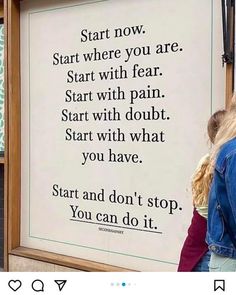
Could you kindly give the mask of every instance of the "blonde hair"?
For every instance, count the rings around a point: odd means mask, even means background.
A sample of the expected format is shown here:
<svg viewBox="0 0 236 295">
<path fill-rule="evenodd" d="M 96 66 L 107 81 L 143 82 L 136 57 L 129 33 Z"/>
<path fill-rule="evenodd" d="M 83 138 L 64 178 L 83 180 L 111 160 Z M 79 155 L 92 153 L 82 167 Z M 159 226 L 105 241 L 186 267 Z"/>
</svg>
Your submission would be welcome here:
<svg viewBox="0 0 236 295">
<path fill-rule="evenodd" d="M 212 150 L 210 158 L 210 164 L 209 162 L 210 168 L 209 173 L 213 173 L 217 156 L 222 146 L 227 142 L 232 139 L 236 137 L 236 100 L 234 99 L 227 114 L 224 119 L 218 132 L 215 139 L 215 144 Z M 235 99 L 235 94 L 234 97 Z"/>
<path fill-rule="evenodd" d="M 192 183 L 192 190 L 193 202 L 194 206 L 203 206 L 207 205 L 208 201 L 208 198 L 209 188 L 211 184 L 213 176 L 213 170 L 211 164 L 211 158 L 210 156 L 206 156 L 202 162 L 201 162 L 199 167 L 195 172 L 193 176 Z M 224 120 L 226 114 L 226 110 L 220 110 L 216 112 L 209 118 L 208 125 L 207 127 L 209 139 L 210 139 L 212 143 L 216 142 L 216 138 L 217 138 L 220 127 Z"/>
</svg>

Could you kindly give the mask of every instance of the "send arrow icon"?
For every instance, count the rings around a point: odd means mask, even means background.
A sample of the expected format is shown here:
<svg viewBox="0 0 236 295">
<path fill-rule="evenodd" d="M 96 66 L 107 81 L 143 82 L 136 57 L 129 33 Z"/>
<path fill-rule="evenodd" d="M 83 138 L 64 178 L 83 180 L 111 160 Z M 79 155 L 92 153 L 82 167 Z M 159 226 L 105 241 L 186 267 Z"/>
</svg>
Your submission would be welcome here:
<svg viewBox="0 0 236 295">
<path fill-rule="evenodd" d="M 54 280 L 54 282 L 58 285 L 59 291 L 63 291 L 62 290 L 67 282 L 67 280 Z"/>
</svg>

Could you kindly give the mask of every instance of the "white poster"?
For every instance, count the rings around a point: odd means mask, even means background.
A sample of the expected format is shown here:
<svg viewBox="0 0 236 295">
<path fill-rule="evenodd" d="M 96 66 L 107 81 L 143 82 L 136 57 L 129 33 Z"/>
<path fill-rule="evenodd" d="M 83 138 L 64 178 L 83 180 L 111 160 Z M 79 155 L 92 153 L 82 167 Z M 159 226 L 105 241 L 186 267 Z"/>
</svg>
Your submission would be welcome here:
<svg viewBox="0 0 236 295">
<path fill-rule="evenodd" d="M 192 207 L 190 180 L 198 161 L 208 150 L 207 143 L 206 126 L 211 113 L 224 106 L 224 70 L 221 65 L 222 43 L 220 1 L 202 0 L 109 0 L 105 1 L 50 1 L 23 1 L 21 9 L 21 76 L 22 98 L 22 183 L 21 246 L 49 251 L 140 271 L 176 271 L 180 252 L 191 219 Z"/>
</svg>

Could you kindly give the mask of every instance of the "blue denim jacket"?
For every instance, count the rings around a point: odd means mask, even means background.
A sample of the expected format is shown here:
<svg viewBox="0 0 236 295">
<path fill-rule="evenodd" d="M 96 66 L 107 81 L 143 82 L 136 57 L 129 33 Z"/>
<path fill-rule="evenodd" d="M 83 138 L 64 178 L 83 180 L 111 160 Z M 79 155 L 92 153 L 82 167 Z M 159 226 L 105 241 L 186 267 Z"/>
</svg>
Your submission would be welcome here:
<svg viewBox="0 0 236 295">
<path fill-rule="evenodd" d="M 219 152 L 216 160 L 214 176 L 209 196 L 208 217 L 208 226 L 206 239 L 210 250 L 219 255 L 230 257 L 236 259 L 236 249 L 232 242 L 231 235 L 232 235 L 236 243 L 236 137 L 223 145 Z M 231 232 L 230 236 L 227 230 L 230 226 Z M 224 219 L 228 220 L 226 226 Z"/>
</svg>

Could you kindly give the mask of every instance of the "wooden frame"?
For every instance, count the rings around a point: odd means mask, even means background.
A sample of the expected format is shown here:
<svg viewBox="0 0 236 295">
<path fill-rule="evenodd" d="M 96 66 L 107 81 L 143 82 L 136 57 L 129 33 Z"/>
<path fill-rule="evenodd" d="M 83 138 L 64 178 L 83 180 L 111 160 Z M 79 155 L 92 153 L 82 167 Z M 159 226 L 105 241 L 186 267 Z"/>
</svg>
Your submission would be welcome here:
<svg viewBox="0 0 236 295">
<path fill-rule="evenodd" d="M 4 0 L 5 45 L 5 83 L 6 93 L 5 97 L 6 105 L 5 110 L 6 116 L 5 123 L 5 130 L 6 134 L 5 139 L 5 206 L 4 210 L 5 216 L 5 225 L 4 229 L 5 235 L 5 255 L 4 253 L 5 263 L 4 267 L 6 271 L 9 269 L 8 262 L 8 258 L 9 254 L 29 258 L 86 271 L 127 271 L 126 269 L 80 259 L 33 249 L 25 248 L 20 246 L 20 198 L 21 192 L 20 188 L 21 184 L 21 120 L 20 78 L 20 0 Z M 233 90 L 233 66 L 227 66 L 227 80 L 226 105 L 228 106 Z"/>
<path fill-rule="evenodd" d="M 0 3 L 0 18 L 3 18 L 4 16 L 4 11 L 3 6 L 4 8 L 3 4 L 3 0 L 1 0 Z"/>
<path fill-rule="evenodd" d="M 19 28 L 19 1 L 8 1 L 4 0 L 4 7 L 5 33 L 5 85 L 6 89 L 5 93 L 6 117 L 5 131 L 6 129 L 5 152 L 5 221 L 5 270 L 8 270 L 8 255 L 12 249 L 17 248 L 20 244 L 20 164 L 21 143 L 20 138 L 20 75 L 19 36 L 20 33 Z"/>
</svg>

